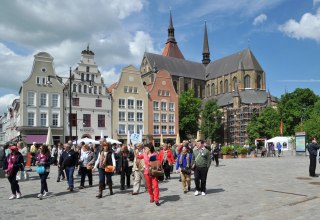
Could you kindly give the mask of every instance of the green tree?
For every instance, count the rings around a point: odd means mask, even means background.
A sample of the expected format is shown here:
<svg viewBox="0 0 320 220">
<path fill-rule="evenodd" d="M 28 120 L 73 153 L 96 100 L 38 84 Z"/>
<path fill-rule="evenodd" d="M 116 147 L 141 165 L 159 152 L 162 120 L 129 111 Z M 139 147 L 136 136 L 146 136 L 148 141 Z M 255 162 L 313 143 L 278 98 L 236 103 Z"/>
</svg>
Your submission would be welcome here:
<svg viewBox="0 0 320 220">
<path fill-rule="evenodd" d="M 180 137 L 183 139 L 187 139 L 195 136 L 197 132 L 199 129 L 199 120 L 201 109 L 201 103 L 202 105 L 201 99 L 194 96 L 194 92 L 193 90 L 189 90 L 187 91 L 182 93 L 179 97 L 179 129 Z"/>
<path fill-rule="evenodd" d="M 282 95 L 278 107 L 280 112 L 280 116 L 283 122 L 283 135 L 286 136 L 294 135 L 295 131 L 299 128 L 302 118 L 307 121 L 310 117 L 310 113 L 313 109 L 313 105 L 318 101 L 318 97 L 313 91 L 308 88 L 304 89 L 298 88 L 293 92 Z"/>
<path fill-rule="evenodd" d="M 265 138 L 269 139 L 280 134 L 280 128 L 279 130 L 280 122 L 280 115 L 278 110 L 273 108 L 274 107 L 266 107 L 258 116 L 256 115 L 253 116 L 252 119 L 248 125 L 247 128 L 250 144 L 254 143 L 255 138 Z"/>
<path fill-rule="evenodd" d="M 203 111 L 202 110 L 201 125 L 201 133 L 204 135 L 205 139 L 209 138 L 216 141 L 220 138 L 220 136 L 218 132 L 221 126 L 221 118 L 223 114 L 220 110 L 219 112 L 219 107 L 216 100 L 209 100 L 205 105 Z"/>
<path fill-rule="evenodd" d="M 320 139 L 320 125 L 319 127 L 320 121 L 320 100 L 318 100 L 314 105 L 310 111 L 310 118 L 305 121 L 303 120 L 300 126 L 296 127 L 296 131 L 305 131 L 307 135 L 309 138 L 314 136 L 315 137 L 318 139 Z"/>
</svg>

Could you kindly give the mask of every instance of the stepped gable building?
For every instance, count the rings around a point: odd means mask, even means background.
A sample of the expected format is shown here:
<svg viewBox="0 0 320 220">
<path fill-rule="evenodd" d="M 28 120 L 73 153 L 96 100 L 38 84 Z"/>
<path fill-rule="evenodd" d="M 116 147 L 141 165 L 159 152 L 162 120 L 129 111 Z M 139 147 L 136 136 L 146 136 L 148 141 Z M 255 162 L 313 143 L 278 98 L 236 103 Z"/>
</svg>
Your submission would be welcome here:
<svg viewBox="0 0 320 220">
<path fill-rule="evenodd" d="M 164 49 L 162 55 L 145 52 L 142 61 L 140 68 L 142 80 L 148 85 L 155 80 L 156 70 L 161 69 L 167 70 L 171 75 L 174 87 L 178 94 L 190 89 L 194 90 L 196 97 L 202 98 L 204 103 L 211 99 L 215 99 L 220 107 L 224 114 L 223 122 L 224 128 L 223 140 L 219 140 L 224 144 L 228 144 L 232 143 L 245 144 L 248 139 L 246 129 L 246 127 L 254 111 L 258 112 L 268 105 L 275 105 L 277 100 L 266 91 L 266 74 L 250 49 L 245 49 L 241 51 L 217 60 L 211 61 L 208 37 L 206 23 L 204 29 L 204 39 L 202 53 L 202 63 L 186 60 L 180 50 L 174 36 L 174 30 L 171 12 L 168 33 L 168 38 Z"/>
</svg>

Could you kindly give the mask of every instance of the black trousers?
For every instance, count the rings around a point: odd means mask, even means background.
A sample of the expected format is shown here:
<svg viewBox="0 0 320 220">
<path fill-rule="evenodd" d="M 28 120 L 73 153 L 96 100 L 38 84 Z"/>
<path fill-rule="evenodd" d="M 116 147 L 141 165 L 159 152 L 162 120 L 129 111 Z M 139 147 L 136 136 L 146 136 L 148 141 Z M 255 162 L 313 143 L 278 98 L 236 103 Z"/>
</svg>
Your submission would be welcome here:
<svg viewBox="0 0 320 220">
<path fill-rule="evenodd" d="M 217 167 L 218 165 L 219 167 L 219 154 L 214 154 L 212 160 L 215 161 Z"/>
<path fill-rule="evenodd" d="M 92 170 L 89 170 L 85 167 L 81 167 L 79 168 L 81 175 L 81 177 L 80 186 L 84 186 L 85 178 L 87 175 L 88 177 L 90 187 L 92 184 Z"/>
<path fill-rule="evenodd" d="M 20 190 L 18 182 L 16 179 L 16 176 L 17 172 L 14 172 L 12 176 L 8 177 L 8 181 L 10 182 L 11 186 L 12 195 L 13 194 L 20 193 Z"/>
<path fill-rule="evenodd" d="M 121 173 L 121 177 L 120 182 L 121 184 L 121 188 L 124 188 L 125 184 L 125 180 L 126 178 L 126 183 L 127 187 L 130 187 L 130 176 L 132 172 L 132 166 L 128 167 L 126 167 L 122 168 Z"/>
<path fill-rule="evenodd" d="M 309 175 L 311 176 L 315 176 L 316 174 L 315 175 L 316 165 L 316 156 L 314 155 L 309 155 L 310 160 L 309 171 Z"/>
<path fill-rule="evenodd" d="M 61 175 L 64 180 L 65 178 L 65 176 L 64 169 L 63 169 L 60 167 L 58 167 L 58 178 L 56 179 L 60 180 Z"/>
<path fill-rule="evenodd" d="M 49 174 L 49 172 L 45 172 L 44 174 L 39 174 L 41 183 L 41 188 L 40 193 L 43 194 L 45 190 L 47 192 L 48 192 L 47 179 L 47 178 Z"/>
<path fill-rule="evenodd" d="M 194 178 L 196 189 L 197 191 L 206 192 L 206 181 L 207 177 L 208 169 L 207 167 L 196 167 L 194 171 Z"/>
<path fill-rule="evenodd" d="M 166 163 L 165 161 L 163 165 L 164 173 L 166 178 L 170 178 L 170 174 L 171 168 L 167 160 Z"/>
</svg>

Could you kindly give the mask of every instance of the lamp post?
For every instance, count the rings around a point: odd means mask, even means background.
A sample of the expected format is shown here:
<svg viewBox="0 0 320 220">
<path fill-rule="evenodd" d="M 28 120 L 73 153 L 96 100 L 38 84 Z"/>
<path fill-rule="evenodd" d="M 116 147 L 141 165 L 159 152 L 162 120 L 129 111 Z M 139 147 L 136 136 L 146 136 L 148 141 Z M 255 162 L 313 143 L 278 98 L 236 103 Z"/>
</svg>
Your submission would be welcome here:
<svg viewBox="0 0 320 220">
<path fill-rule="evenodd" d="M 69 140 L 72 141 L 72 87 L 71 89 L 72 85 L 72 77 L 71 68 L 70 66 L 69 75 Z"/>
</svg>

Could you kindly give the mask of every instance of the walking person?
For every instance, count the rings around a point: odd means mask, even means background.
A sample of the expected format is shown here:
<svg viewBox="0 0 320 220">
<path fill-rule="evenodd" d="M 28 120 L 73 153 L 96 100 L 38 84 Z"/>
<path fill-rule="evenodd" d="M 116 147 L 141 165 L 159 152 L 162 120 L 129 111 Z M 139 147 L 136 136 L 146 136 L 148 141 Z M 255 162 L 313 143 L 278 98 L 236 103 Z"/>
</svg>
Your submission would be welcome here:
<svg viewBox="0 0 320 220">
<path fill-rule="evenodd" d="M 105 189 L 105 180 L 107 177 L 107 183 L 109 187 L 110 193 L 110 195 L 113 195 L 112 184 L 112 175 L 116 168 L 116 163 L 114 154 L 111 145 L 111 143 L 107 142 L 109 143 L 103 143 L 102 147 L 103 147 L 101 152 L 99 154 L 97 160 L 95 164 L 94 169 L 98 168 L 99 176 L 99 194 L 95 197 L 100 198 L 102 198 L 102 194 L 104 189 Z M 108 170 L 108 166 L 112 166 L 111 170 Z M 107 171 L 105 170 L 109 171 L 111 172 L 105 172 Z"/>
<path fill-rule="evenodd" d="M 16 179 L 17 172 L 24 169 L 24 162 L 22 154 L 18 151 L 18 147 L 16 146 L 11 146 L 10 148 L 9 146 L 10 152 L 3 162 L 3 170 L 4 170 L 9 182 L 10 182 L 12 194 L 9 198 L 9 200 L 16 199 L 14 198 L 20 199 L 22 195 L 20 189 L 18 182 Z"/>
<path fill-rule="evenodd" d="M 60 182 L 61 175 L 62 177 L 61 181 L 62 180 L 66 179 L 65 178 L 65 175 L 63 167 L 60 164 L 60 162 L 61 156 L 64 151 L 63 145 L 60 143 L 58 143 L 57 155 L 57 159 L 58 173 L 57 182 Z"/>
<path fill-rule="evenodd" d="M 277 146 L 278 153 L 278 157 L 280 157 L 281 151 L 282 146 L 280 142 L 278 142 L 276 148 Z"/>
<path fill-rule="evenodd" d="M 192 154 L 188 152 L 187 148 L 185 147 L 183 147 L 181 153 L 178 155 L 176 163 L 176 169 L 177 173 L 180 172 L 181 180 L 184 194 L 191 190 L 191 170 Z"/>
<path fill-rule="evenodd" d="M 88 176 L 89 184 L 90 188 L 92 185 L 92 169 L 94 162 L 94 154 L 90 149 L 89 145 L 86 144 L 82 146 L 80 159 L 79 162 L 79 167 L 81 176 L 80 187 L 78 188 L 83 189 L 84 187 L 85 177 Z"/>
<path fill-rule="evenodd" d="M 134 156 L 132 152 L 129 151 L 127 146 L 123 145 L 118 155 L 119 155 L 118 165 L 120 168 L 120 175 L 121 173 L 120 182 L 120 190 L 125 190 L 125 181 L 126 183 L 127 188 L 130 188 L 130 178 L 132 171 L 132 166 L 130 170 L 129 163 L 130 161 L 131 163 L 134 159 Z"/>
<path fill-rule="evenodd" d="M 312 137 L 310 141 L 312 142 L 308 144 L 307 148 L 309 152 L 310 163 L 309 168 L 309 175 L 312 177 L 318 177 L 315 172 L 316 168 L 316 162 L 317 152 L 319 148 L 319 146 L 315 137 Z"/>
<path fill-rule="evenodd" d="M 68 186 L 67 190 L 72 191 L 73 191 L 74 187 L 74 177 L 73 177 L 76 164 L 77 164 L 78 160 L 76 153 L 71 149 L 71 145 L 69 144 L 64 144 L 64 151 L 61 156 L 60 159 L 60 167 L 62 167 L 62 169 L 65 169 L 66 176 L 67 178 Z"/>
<path fill-rule="evenodd" d="M 51 157 L 49 149 L 47 145 L 43 145 L 39 147 L 40 151 L 40 152 L 37 157 L 36 164 L 38 166 L 43 166 L 44 168 L 44 172 L 39 174 L 41 185 L 40 193 L 37 197 L 41 199 L 42 198 L 47 196 L 48 190 L 47 182 L 47 178 L 50 172 Z"/>
<path fill-rule="evenodd" d="M 140 190 L 141 182 L 142 181 L 144 182 L 145 186 L 145 191 L 147 191 L 147 186 L 144 175 L 144 160 L 142 159 L 138 159 L 137 156 L 143 155 L 144 152 L 142 144 L 137 144 L 137 149 L 135 149 L 134 154 L 133 171 L 134 178 L 133 179 L 133 190 L 132 195 L 138 195 Z"/>
<path fill-rule="evenodd" d="M 53 145 L 52 149 L 51 147 L 51 162 L 53 165 L 57 165 L 57 153 L 58 153 L 56 145 Z"/>
<path fill-rule="evenodd" d="M 211 162 L 211 158 L 210 151 L 204 147 L 204 142 L 205 141 L 202 140 L 198 141 L 197 146 L 193 151 L 192 166 L 194 169 L 194 179 L 196 188 L 195 195 L 196 197 L 201 192 L 202 195 L 205 196 L 206 188 L 206 182 L 208 170 L 210 166 Z"/>
<path fill-rule="evenodd" d="M 158 154 L 155 150 L 153 145 L 150 143 L 149 145 L 145 146 L 145 151 L 143 155 L 140 155 L 136 157 L 139 159 L 144 159 L 144 165 L 145 163 L 144 170 L 144 175 L 146 180 L 148 191 L 150 198 L 150 203 L 154 203 L 158 206 L 160 206 L 159 199 L 160 196 L 158 184 L 158 177 L 156 176 L 152 176 L 149 172 L 149 167 L 152 162 L 158 162 L 158 165 L 161 166 L 160 158 Z"/>
<path fill-rule="evenodd" d="M 31 165 L 34 166 L 35 166 L 36 160 L 36 155 L 37 151 L 36 142 L 33 142 L 33 143 L 30 148 L 31 158 Z"/>
<path fill-rule="evenodd" d="M 170 179 L 170 177 L 171 165 L 174 164 L 174 158 L 171 149 L 168 148 L 168 144 L 163 144 L 163 148 L 160 152 L 160 161 L 163 167 L 165 176 L 165 180 Z"/>
<path fill-rule="evenodd" d="M 218 145 L 215 145 L 213 149 L 212 150 L 212 160 L 215 161 L 216 167 L 220 166 L 219 165 L 219 158 L 220 150 Z"/>
</svg>

